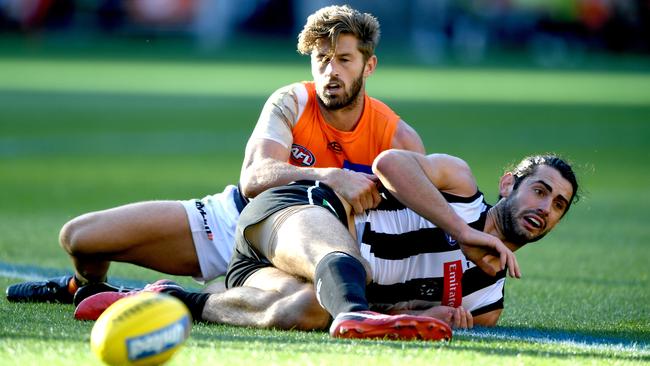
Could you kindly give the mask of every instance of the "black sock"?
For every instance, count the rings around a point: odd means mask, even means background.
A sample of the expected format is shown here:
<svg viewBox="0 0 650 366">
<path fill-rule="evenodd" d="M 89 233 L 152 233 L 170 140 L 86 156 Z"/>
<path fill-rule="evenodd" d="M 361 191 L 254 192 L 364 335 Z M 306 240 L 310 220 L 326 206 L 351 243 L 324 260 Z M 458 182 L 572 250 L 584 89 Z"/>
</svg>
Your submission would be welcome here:
<svg viewBox="0 0 650 366">
<path fill-rule="evenodd" d="M 366 271 L 362 264 L 355 258 L 343 252 L 333 252 L 328 254 L 318 263 L 316 267 L 314 280 L 317 293 L 317 297 L 321 305 L 334 317 L 343 312 L 358 311 L 368 310 L 369 308 L 365 294 L 366 284 Z"/>
<path fill-rule="evenodd" d="M 162 291 L 162 292 L 177 298 L 183 302 L 187 306 L 191 313 L 192 317 L 194 321 L 202 321 L 202 313 L 206 303 L 208 299 L 211 294 L 207 293 L 200 293 L 190 292 L 178 289 L 166 289 Z"/>
</svg>

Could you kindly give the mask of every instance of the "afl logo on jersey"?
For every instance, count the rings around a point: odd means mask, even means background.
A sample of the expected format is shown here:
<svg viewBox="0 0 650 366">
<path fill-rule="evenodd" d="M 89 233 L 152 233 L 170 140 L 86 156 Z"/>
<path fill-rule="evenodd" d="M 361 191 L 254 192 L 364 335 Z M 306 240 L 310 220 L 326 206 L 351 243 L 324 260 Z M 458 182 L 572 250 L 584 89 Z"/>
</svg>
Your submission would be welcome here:
<svg viewBox="0 0 650 366">
<path fill-rule="evenodd" d="M 456 240 L 449 234 L 445 232 L 445 236 L 447 241 L 450 246 L 455 246 L 457 244 L 457 240 Z"/>
<path fill-rule="evenodd" d="M 315 158 L 313 153 L 306 148 L 302 146 L 297 144 L 293 144 L 291 150 L 291 158 L 292 162 L 298 165 L 303 166 L 313 166 L 315 163 Z"/>
</svg>

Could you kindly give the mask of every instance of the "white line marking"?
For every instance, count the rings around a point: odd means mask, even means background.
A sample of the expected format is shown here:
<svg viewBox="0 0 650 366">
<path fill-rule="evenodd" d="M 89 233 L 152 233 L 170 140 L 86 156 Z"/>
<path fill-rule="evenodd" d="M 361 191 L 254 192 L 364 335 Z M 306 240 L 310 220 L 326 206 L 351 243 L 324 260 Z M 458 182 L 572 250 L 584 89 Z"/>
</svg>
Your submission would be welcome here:
<svg viewBox="0 0 650 366">
<path fill-rule="evenodd" d="M 634 352 L 640 357 L 650 357 L 650 344 L 623 339 L 609 338 L 600 338 L 590 335 L 557 331 L 537 331 L 533 329 L 513 329 L 505 327 L 503 328 L 477 328 L 470 330 L 455 330 L 454 333 L 458 336 L 467 336 L 482 339 L 496 339 L 508 341 L 524 341 L 533 343 L 554 344 L 588 350 Z M 70 272 L 66 270 L 47 268 L 29 265 L 18 265 L 0 261 L 0 277 L 16 279 L 27 281 L 38 281 L 57 276 L 63 275 Z M 141 281 L 112 278 L 111 283 L 133 287 L 142 287 L 146 284 Z"/>
</svg>

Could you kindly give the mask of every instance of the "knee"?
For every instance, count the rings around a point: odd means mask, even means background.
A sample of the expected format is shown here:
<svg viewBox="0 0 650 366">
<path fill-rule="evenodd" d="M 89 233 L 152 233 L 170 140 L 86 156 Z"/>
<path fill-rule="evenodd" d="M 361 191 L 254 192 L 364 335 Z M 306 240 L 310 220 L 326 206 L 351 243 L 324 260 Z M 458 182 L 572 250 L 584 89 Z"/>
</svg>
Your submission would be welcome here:
<svg viewBox="0 0 650 366">
<path fill-rule="evenodd" d="M 59 235 L 59 241 L 60 245 L 68 254 L 72 256 L 86 254 L 90 239 L 87 234 L 90 230 L 86 230 L 92 221 L 92 220 L 89 216 L 93 214 L 88 214 L 79 216 L 65 223 L 61 229 Z"/>
<path fill-rule="evenodd" d="M 271 306 L 267 312 L 266 321 L 268 327 L 286 330 L 294 329 L 301 330 L 305 330 L 326 329 L 330 317 L 328 313 L 321 307 L 316 298 L 313 286 L 309 285 L 305 285 L 292 295 L 280 299 Z"/>
<path fill-rule="evenodd" d="M 362 264 L 366 273 L 366 282 L 368 285 L 371 281 L 372 283 L 372 268 L 368 261 L 363 258 L 358 258 L 359 260 Z"/>
<path fill-rule="evenodd" d="M 339 251 L 339 252 L 347 254 L 349 256 L 359 262 L 362 266 L 365 272 L 366 283 L 369 284 L 368 283 L 372 282 L 372 268 L 370 264 L 360 253 L 353 251 Z"/>
</svg>

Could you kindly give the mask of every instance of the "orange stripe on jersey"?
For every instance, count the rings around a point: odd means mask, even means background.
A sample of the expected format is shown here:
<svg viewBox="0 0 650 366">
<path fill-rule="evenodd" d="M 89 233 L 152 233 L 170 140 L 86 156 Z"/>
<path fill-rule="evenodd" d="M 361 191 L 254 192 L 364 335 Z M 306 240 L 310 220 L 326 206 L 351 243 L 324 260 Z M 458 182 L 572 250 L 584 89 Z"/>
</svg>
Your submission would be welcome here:
<svg viewBox="0 0 650 366">
<path fill-rule="evenodd" d="M 399 116 L 383 103 L 365 94 L 364 109 L 357 125 L 352 131 L 341 131 L 334 128 L 325 122 L 318 105 L 314 82 L 305 82 L 304 84 L 308 92 L 308 101 L 300 118 L 293 129 L 293 145 L 291 151 L 290 163 L 297 166 L 326 167 L 339 167 L 361 165 L 370 167 L 375 157 L 381 152 L 391 148 L 393 137 L 399 121 Z"/>
</svg>

